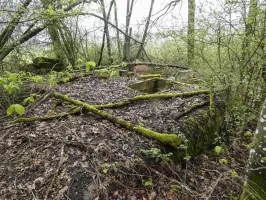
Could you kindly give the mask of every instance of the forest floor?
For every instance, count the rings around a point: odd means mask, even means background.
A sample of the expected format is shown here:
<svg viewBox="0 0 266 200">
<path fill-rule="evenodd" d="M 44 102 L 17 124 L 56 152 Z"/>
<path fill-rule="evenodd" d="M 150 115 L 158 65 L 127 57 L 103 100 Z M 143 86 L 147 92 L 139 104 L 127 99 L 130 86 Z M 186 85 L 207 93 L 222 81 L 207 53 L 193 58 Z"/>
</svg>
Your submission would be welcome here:
<svg viewBox="0 0 266 200">
<path fill-rule="evenodd" d="M 10 125 L 6 124 L 10 118 L 0 121 L 0 200 L 9 199 L 27 199 L 106 200 L 140 200 L 213 199 L 236 199 L 241 194 L 248 154 L 247 146 L 251 141 L 249 137 L 239 136 L 231 137 L 225 152 L 217 156 L 213 149 L 196 156 L 181 165 L 166 158 L 170 150 L 155 141 L 134 132 L 121 128 L 106 120 L 89 112 L 84 112 L 78 115 L 64 117 L 47 121 L 37 121 Z M 181 120 L 175 120 L 175 116 L 179 115 L 186 108 L 207 98 L 206 95 L 198 95 L 187 98 L 175 98 L 164 100 L 153 100 L 137 102 L 120 108 L 112 109 L 105 109 L 108 113 L 136 124 L 140 124 L 157 132 L 170 133 L 178 133 Z M 136 78 L 129 78 L 123 77 L 103 80 L 95 76 L 90 76 L 58 86 L 55 90 L 72 98 L 94 105 L 117 102 L 124 98 L 129 98 L 141 94 L 140 92 L 127 88 L 127 84 L 136 82 Z M 26 114 L 30 116 L 41 116 L 54 114 L 66 109 L 67 105 L 61 104 L 55 99 L 51 97 L 37 107 L 32 107 L 31 111 Z M 194 87 L 179 89 L 170 89 L 165 93 L 190 91 L 197 89 Z M 228 164 L 219 164 L 220 157 L 226 159 Z M 232 178 L 232 169 L 239 175 Z M 155 149 L 160 149 L 159 153 Z"/>
</svg>

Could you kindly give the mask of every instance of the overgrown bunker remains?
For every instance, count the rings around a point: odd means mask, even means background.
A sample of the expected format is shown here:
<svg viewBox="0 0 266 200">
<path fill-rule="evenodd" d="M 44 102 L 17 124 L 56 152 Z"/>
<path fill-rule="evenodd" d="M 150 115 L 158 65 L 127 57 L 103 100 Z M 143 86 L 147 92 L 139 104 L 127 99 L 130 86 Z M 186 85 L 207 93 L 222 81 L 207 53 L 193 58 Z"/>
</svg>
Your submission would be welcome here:
<svg viewBox="0 0 266 200">
<path fill-rule="evenodd" d="M 150 79 L 136 83 L 127 85 L 130 88 L 137 91 L 144 93 L 152 94 L 155 93 L 168 89 L 169 89 L 175 86 L 177 84 L 173 83 L 172 83 L 164 79 L 156 78 L 152 79 Z"/>
</svg>

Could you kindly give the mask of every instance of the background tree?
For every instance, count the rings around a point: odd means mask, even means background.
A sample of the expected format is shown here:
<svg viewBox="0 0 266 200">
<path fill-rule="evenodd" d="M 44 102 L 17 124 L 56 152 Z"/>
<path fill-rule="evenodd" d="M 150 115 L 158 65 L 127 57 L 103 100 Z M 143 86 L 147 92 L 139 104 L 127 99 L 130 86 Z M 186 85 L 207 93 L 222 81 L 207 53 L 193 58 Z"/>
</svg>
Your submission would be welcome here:
<svg viewBox="0 0 266 200">
<path fill-rule="evenodd" d="M 188 65 L 191 66 L 192 66 L 194 58 L 195 39 L 195 0 L 188 0 L 188 29 L 187 33 L 188 43 L 187 51 L 188 57 Z"/>
</svg>

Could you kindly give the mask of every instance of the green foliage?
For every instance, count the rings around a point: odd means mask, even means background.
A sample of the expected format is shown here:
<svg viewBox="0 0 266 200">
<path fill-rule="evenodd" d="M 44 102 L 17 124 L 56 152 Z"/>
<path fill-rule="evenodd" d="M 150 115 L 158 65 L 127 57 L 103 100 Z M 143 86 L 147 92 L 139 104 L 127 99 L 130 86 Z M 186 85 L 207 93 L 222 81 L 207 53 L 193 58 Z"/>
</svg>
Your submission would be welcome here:
<svg viewBox="0 0 266 200">
<path fill-rule="evenodd" d="M 222 164 L 227 165 L 228 164 L 228 160 L 226 159 L 222 159 L 224 158 L 220 159 L 219 158 L 219 163 Z"/>
<path fill-rule="evenodd" d="M 231 178 L 232 176 L 234 178 L 238 176 L 237 172 L 234 170 L 232 170 L 231 174 Z"/>
<path fill-rule="evenodd" d="M 149 180 L 142 180 L 143 185 L 146 187 L 153 187 L 153 182 L 152 178 L 147 179 Z"/>
<path fill-rule="evenodd" d="M 162 159 L 164 161 L 170 161 L 171 156 L 173 156 L 173 154 L 174 153 L 170 152 L 166 154 L 161 153 L 161 150 L 157 148 L 153 148 L 146 150 L 142 149 L 139 151 L 147 156 L 152 157 L 150 158 L 155 158 L 156 163 L 157 162 Z"/>
<path fill-rule="evenodd" d="M 252 137 L 253 135 L 253 133 L 249 131 L 248 131 L 244 133 L 244 136 L 247 137 Z"/>
<path fill-rule="evenodd" d="M 188 161 L 192 158 L 191 157 L 190 155 L 186 155 L 184 158 L 184 160 Z"/>
<path fill-rule="evenodd" d="M 42 83 L 43 81 L 43 77 L 41 76 L 33 76 L 29 78 L 34 81 L 36 83 Z"/>
<path fill-rule="evenodd" d="M 91 61 L 92 62 L 86 62 L 85 64 L 86 68 L 86 72 L 89 72 L 90 70 L 95 68 L 96 67 L 96 63 Z"/>
<path fill-rule="evenodd" d="M 182 187 L 176 184 L 175 185 L 171 185 L 171 191 L 176 192 L 183 190 L 182 189 Z"/>
<path fill-rule="evenodd" d="M 222 147 L 218 146 L 216 146 L 215 149 L 216 154 L 219 155 L 221 153 L 222 149 Z"/>
<path fill-rule="evenodd" d="M 22 105 L 18 104 L 12 104 L 7 110 L 6 112 L 9 117 L 14 111 L 21 116 L 22 115 L 25 113 L 25 109 Z"/>
<path fill-rule="evenodd" d="M 40 95 L 38 95 L 35 93 L 34 93 L 30 95 L 30 97 L 25 98 L 23 102 L 24 105 L 27 105 L 29 103 L 27 102 L 34 103 L 38 97 L 40 97 Z"/>
</svg>

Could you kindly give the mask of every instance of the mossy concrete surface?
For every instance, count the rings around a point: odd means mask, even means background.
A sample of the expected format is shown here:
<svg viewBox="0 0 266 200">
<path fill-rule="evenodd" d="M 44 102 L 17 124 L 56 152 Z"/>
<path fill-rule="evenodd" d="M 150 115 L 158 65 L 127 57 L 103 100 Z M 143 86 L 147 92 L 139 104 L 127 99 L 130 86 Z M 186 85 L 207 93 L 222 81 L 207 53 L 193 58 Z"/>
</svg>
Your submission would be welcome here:
<svg viewBox="0 0 266 200">
<path fill-rule="evenodd" d="M 154 79 L 150 79 L 136 83 L 128 85 L 129 88 L 145 93 L 151 94 L 156 93 L 163 90 L 173 87 L 176 84 L 172 83 L 171 83 L 164 79 L 156 78 L 152 78 Z"/>
</svg>

